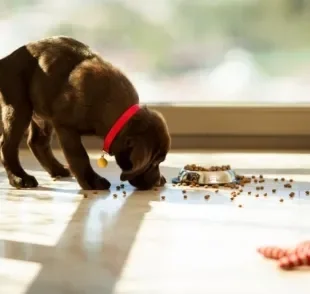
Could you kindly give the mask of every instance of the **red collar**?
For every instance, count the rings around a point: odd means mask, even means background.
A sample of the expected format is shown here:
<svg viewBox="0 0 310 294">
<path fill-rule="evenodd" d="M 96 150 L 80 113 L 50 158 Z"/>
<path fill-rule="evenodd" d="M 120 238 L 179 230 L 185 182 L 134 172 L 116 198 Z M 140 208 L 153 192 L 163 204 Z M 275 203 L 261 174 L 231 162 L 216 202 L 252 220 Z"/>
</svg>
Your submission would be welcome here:
<svg viewBox="0 0 310 294">
<path fill-rule="evenodd" d="M 139 104 L 134 104 L 125 111 L 118 119 L 111 128 L 104 140 L 103 149 L 105 152 L 109 154 L 111 143 L 112 145 L 113 141 L 117 135 L 121 130 L 126 123 L 133 117 L 140 108 Z"/>
</svg>

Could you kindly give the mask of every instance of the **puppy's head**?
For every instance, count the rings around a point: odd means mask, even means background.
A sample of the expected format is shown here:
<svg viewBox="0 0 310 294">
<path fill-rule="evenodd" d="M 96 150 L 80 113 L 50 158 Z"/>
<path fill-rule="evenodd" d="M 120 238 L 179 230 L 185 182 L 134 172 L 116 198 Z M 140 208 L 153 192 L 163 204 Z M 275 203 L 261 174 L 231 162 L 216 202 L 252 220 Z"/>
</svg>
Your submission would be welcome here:
<svg viewBox="0 0 310 294">
<path fill-rule="evenodd" d="M 117 141 L 118 148 L 116 148 L 117 152 L 115 154 L 116 161 L 122 170 L 121 176 L 120 177 L 121 181 L 127 181 L 138 189 L 149 189 L 155 186 L 164 185 L 166 181 L 163 176 L 160 175 L 159 164 L 166 159 L 165 158 L 170 148 L 171 141 L 165 120 L 158 112 L 143 107 L 128 123 L 120 135 Z"/>
</svg>

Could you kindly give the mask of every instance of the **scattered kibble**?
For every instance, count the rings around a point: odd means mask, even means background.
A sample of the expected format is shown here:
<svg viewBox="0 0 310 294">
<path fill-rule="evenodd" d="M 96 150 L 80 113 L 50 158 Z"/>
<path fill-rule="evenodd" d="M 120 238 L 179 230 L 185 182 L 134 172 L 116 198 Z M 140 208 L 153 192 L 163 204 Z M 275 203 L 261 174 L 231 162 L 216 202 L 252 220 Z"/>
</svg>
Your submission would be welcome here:
<svg viewBox="0 0 310 294">
<path fill-rule="evenodd" d="M 293 179 L 288 180 L 291 182 L 293 182 Z"/>
<path fill-rule="evenodd" d="M 259 178 L 262 179 L 263 179 L 263 175 L 259 175 Z"/>
<path fill-rule="evenodd" d="M 124 194 L 122 195 L 126 195 L 126 191 L 121 192 Z"/>
<path fill-rule="evenodd" d="M 295 194 L 296 193 L 292 192 L 289 194 L 290 198 L 294 198 Z"/>
<path fill-rule="evenodd" d="M 84 193 L 83 196 L 84 198 L 88 198 L 88 194 Z"/>
<path fill-rule="evenodd" d="M 120 186 L 116 186 L 116 189 L 119 190 L 122 188 Z"/>
<path fill-rule="evenodd" d="M 260 190 L 260 187 L 258 186 L 257 185 L 256 190 Z"/>
<path fill-rule="evenodd" d="M 241 194 L 243 191 L 243 189 L 241 189 L 240 192 Z"/>
<path fill-rule="evenodd" d="M 165 196 L 161 196 L 161 199 L 164 200 L 165 200 L 166 197 Z"/>
<path fill-rule="evenodd" d="M 285 181 L 285 178 L 281 178 L 281 181 Z"/>
<path fill-rule="evenodd" d="M 253 174 L 252 177 L 252 179 L 255 179 L 256 178 Z"/>
<path fill-rule="evenodd" d="M 234 197 L 231 197 L 230 200 L 233 201 L 234 199 Z"/>
<path fill-rule="evenodd" d="M 244 207 L 240 204 L 237 206 L 240 208 Z"/>
<path fill-rule="evenodd" d="M 278 180 L 278 178 L 276 178 L 273 180 L 277 182 Z"/>
<path fill-rule="evenodd" d="M 187 199 L 187 195 L 184 195 L 183 198 L 186 199 Z"/>
<path fill-rule="evenodd" d="M 113 197 L 116 198 L 117 198 L 117 194 L 113 194 Z"/>
<path fill-rule="evenodd" d="M 272 192 L 275 193 L 276 193 L 276 189 L 272 189 Z"/>
<path fill-rule="evenodd" d="M 283 187 L 288 188 L 292 188 L 292 185 L 288 183 L 283 185 L 285 186 Z"/>
<path fill-rule="evenodd" d="M 310 195 L 310 192 L 308 191 L 305 192 L 306 195 Z"/>
<path fill-rule="evenodd" d="M 258 183 L 258 180 L 256 179 L 255 178 L 254 183 Z"/>
<path fill-rule="evenodd" d="M 220 190 L 215 190 L 215 193 L 218 193 L 219 191 Z"/>
<path fill-rule="evenodd" d="M 264 195 L 266 198 L 268 194 L 266 193 L 264 193 Z"/>
<path fill-rule="evenodd" d="M 261 186 L 260 189 L 263 190 L 264 190 L 264 186 Z"/>
<path fill-rule="evenodd" d="M 120 188 L 124 189 L 124 184 L 122 184 L 121 183 Z"/>
<path fill-rule="evenodd" d="M 186 194 L 186 190 L 182 190 L 182 193 L 185 194 Z"/>
<path fill-rule="evenodd" d="M 250 192 L 249 190 L 248 195 L 251 195 L 251 191 Z"/>
<path fill-rule="evenodd" d="M 281 197 L 279 201 L 281 202 L 284 202 L 284 199 L 282 198 Z"/>
<path fill-rule="evenodd" d="M 204 196 L 205 200 L 209 200 L 210 199 L 210 195 L 206 195 Z"/>
<path fill-rule="evenodd" d="M 98 194 L 98 192 L 97 191 L 93 191 L 93 194 Z"/>
<path fill-rule="evenodd" d="M 259 194 L 256 194 L 255 197 L 258 198 L 259 196 Z"/>
</svg>

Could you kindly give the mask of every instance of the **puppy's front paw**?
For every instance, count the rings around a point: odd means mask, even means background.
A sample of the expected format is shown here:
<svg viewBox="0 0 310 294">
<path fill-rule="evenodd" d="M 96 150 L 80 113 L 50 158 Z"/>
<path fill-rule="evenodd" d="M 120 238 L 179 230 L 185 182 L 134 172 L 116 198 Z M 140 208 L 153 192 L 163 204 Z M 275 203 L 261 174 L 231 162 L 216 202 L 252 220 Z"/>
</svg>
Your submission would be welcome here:
<svg viewBox="0 0 310 294">
<path fill-rule="evenodd" d="M 95 174 L 86 182 L 88 183 L 82 183 L 81 186 L 83 190 L 107 190 L 110 188 L 111 184 L 107 179 L 96 174 Z"/>
<path fill-rule="evenodd" d="M 22 188 L 34 188 L 38 186 L 38 183 L 35 177 L 30 175 L 25 175 L 24 177 L 20 177 L 14 176 L 13 175 L 9 177 L 9 181 L 10 185 L 14 187 L 19 189 Z"/>
</svg>

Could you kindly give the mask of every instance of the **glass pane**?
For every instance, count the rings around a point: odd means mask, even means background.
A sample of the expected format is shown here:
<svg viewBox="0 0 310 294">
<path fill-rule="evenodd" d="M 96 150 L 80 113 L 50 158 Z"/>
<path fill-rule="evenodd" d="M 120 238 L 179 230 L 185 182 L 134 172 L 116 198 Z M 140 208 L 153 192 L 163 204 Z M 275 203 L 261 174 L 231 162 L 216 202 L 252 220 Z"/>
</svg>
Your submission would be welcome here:
<svg viewBox="0 0 310 294">
<path fill-rule="evenodd" d="M 310 103 L 310 1 L 306 0 L 128 0 L 55 0 L 51 1 L 35 0 L 1 0 L 0 5 L 0 24 L 1 38 L 0 55 L 4 56 L 20 45 L 32 40 L 51 35 L 68 35 L 87 43 L 106 59 L 118 66 L 127 74 L 137 88 L 143 103 L 160 103 L 176 105 L 187 104 L 199 104 L 203 105 L 237 103 L 243 104 L 282 103 Z"/>
</svg>

